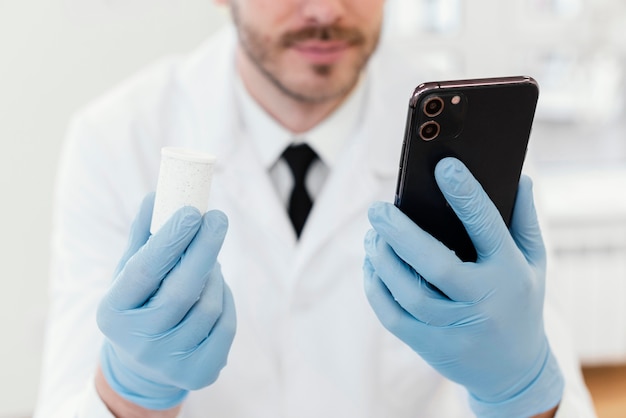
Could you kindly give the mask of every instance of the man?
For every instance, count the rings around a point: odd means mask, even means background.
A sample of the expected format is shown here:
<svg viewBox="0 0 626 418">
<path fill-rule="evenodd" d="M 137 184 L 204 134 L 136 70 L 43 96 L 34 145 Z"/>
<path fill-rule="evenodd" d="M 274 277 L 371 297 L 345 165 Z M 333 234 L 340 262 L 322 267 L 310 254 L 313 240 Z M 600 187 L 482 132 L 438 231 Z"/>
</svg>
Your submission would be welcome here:
<svg viewBox="0 0 626 418">
<path fill-rule="evenodd" d="M 388 204 L 371 202 L 388 199 L 393 193 L 408 93 L 423 77 L 383 47 L 369 60 L 378 44 L 385 0 L 220 0 L 229 4 L 237 33 L 226 30 L 184 61 L 168 61 L 148 70 L 80 114 L 73 123 L 60 174 L 52 285 L 53 298 L 38 417 L 214 417 L 455 417 L 476 415 L 498 416 L 592 416 L 588 396 L 549 305 L 545 322 L 551 326 L 550 345 L 544 332 L 543 299 L 545 260 L 528 180 L 522 180 L 510 235 L 469 173 L 455 160 L 443 160 L 436 171 L 441 186 L 476 242 L 480 263 L 464 264 Z M 148 231 L 161 147 L 166 144 L 208 151 L 218 156 L 209 204 L 215 209 L 203 215 L 190 208 L 182 208 L 152 237 Z M 293 177 L 289 150 L 305 148 L 311 146 L 305 187 L 315 202 L 309 215 L 292 224 L 288 215 L 291 190 L 301 180 Z"/>
</svg>

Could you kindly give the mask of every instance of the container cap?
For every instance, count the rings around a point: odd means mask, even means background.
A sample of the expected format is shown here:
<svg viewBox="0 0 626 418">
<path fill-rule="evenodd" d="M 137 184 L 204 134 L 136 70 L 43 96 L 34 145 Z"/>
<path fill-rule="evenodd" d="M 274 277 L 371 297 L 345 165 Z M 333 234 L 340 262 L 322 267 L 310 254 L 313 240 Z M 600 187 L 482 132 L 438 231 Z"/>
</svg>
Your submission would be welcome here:
<svg viewBox="0 0 626 418">
<path fill-rule="evenodd" d="M 208 164 L 212 164 L 216 161 L 216 157 L 213 155 L 208 153 L 177 147 L 163 147 L 161 151 L 162 156 L 168 157 L 180 160 L 188 161 L 198 163 Z"/>
</svg>

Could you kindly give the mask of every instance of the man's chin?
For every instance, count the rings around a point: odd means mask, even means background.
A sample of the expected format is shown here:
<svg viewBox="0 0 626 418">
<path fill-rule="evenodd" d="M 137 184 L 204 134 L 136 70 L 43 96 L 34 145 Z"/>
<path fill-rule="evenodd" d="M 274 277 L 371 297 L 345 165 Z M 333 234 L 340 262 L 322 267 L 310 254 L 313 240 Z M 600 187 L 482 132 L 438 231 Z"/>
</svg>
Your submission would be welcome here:
<svg viewBox="0 0 626 418">
<path fill-rule="evenodd" d="M 333 72 L 337 70 L 331 66 L 316 66 L 310 70 L 308 80 L 302 80 L 278 86 L 282 91 L 294 99 L 303 102 L 307 102 L 313 104 L 337 100 L 343 98 L 351 91 L 358 81 L 358 74 L 352 76 L 352 77 L 339 80 L 333 77 Z"/>
<path fill-rule="evenodd" d="M 319 104 L 331 101 L 339 100 L 346 96 L 351 90 L 352 86 L 343 88 L 330 88 L 326 85 L 321 85 L 317 87 L 298 88 L 282 89 L 284 93 L 285 93 L 293 99 L 302 103 Z"/>
</svg>

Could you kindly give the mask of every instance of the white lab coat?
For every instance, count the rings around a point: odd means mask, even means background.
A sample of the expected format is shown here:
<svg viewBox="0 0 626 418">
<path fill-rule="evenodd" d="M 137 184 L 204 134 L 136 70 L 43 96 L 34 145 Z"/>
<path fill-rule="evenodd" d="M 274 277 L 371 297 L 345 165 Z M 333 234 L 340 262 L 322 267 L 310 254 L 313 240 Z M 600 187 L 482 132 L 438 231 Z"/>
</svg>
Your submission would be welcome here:
<svg viewBox="0 0 626 418">
<path fill-rule="evenodd" d="M 368 228 L 367 209 L 373 201 L 393 198 L 407 103 L 413 88 L 426 77 L 406 67 L 383 46 L 368 69 L 364 122 L 357 134 L 348 141 L 313 208 L 300 241 L 296 241 L 289 219 L 251 141 L 242 134 L 234 101 L 234 34 L 229 28 L 188 57 L 169 59 L 151 67 L 86 109 L 73 121 L 61 165 L 55 214 L 50 316 L 47 333 L 42 384 L 36 418 L 71 417 L 83 405 L 82 417 L 90 416 L 91 405 L 84 406 L 84 389 L 91 386 L 102 337 L 94 321 L 97 304 L 110 283 L 113 270 L 124 249 L 130 225 L 145 194 L 155 189 L 161 146 L 172 145 L 212 152 L 218 156 L 209 205 L 224 211 L 229 217 L 230 229 L 219 258 L 225 278 L 233 290 L 239 326 L 227 365 L 214 385 L 189 395 L 184 408 L 185 417 L 356 417 L 360 418 L 457 417 L 470 416 L 465 391 L 436 374 L 423 360 L 383 328 L 368 305 L 362 287 L 363 238 Z M 588 401 L 574 362 L 563 365 L 573 373 L 566 389 L 581 417 L 587 415 Z"/>
</svg>

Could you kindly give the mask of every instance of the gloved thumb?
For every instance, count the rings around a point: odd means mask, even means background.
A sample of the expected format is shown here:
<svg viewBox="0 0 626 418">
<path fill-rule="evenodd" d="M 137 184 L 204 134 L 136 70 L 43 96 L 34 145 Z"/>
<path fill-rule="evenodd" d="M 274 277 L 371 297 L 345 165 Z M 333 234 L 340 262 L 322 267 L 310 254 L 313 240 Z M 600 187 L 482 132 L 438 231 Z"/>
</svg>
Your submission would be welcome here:
<svg viewBox="0 0 626 418">
<path fill-rule="evenodd" d="M 146 195 L 141 203 L 140 208 L 132 224 L 126 249 L 118 264 L 113 277 L 116 277 L 121 271 L 128 261 L 147 241 L 150 236 L 150 228 L 151 220 L 155 197 L 155 193 L 151 192 Z"/>
<path fill-rule="evenodd" d="M 546 261 L 546 251 L 542 236 L 536 211 L 534 204 L 532 189 L 532 180 L 527 176 L 523 175 L 520 180 L 511 222 L 510 232 L 515 242 L 526 258 L 529 263 L 541 267 L 545 267 Z"/>
<path fill-rule="evenodd" d="M 480 184 L 472 175 L 465 165 L 455 158 L 448 157 L 440 160 L 435 169 L 435 177 L 438 185 L 444 196 L 466 229 L 475 247 L 479 259 L 486 258 L 500 250 L 509 236 L 509 232 L 499 212 Z"/>
</svg>

